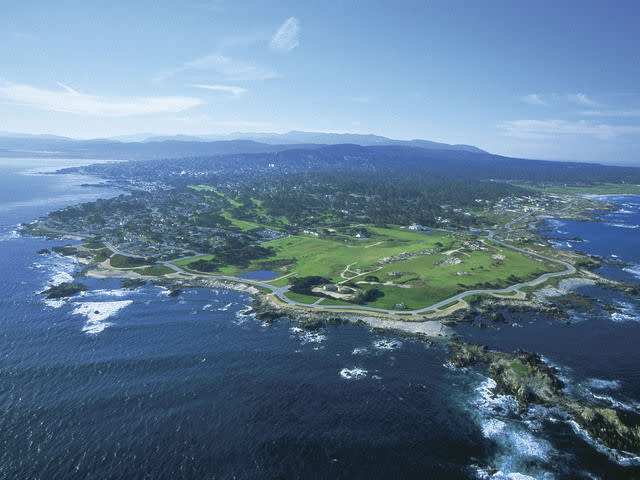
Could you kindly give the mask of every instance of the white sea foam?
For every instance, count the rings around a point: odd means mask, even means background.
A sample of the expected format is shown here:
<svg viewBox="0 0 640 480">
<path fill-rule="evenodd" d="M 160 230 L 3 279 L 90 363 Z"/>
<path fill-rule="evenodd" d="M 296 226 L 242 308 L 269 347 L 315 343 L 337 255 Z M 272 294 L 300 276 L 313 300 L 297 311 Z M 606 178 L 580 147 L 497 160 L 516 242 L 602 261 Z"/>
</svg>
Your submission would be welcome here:
<svg viewBox="0 0 640 480">
<path fill-rule="evenodd" d="M 136 290 L 120 289 L 111 290 L 103 289 L 99 289 L 95 290 L 91 290 L 88 294 L 92 295 L 101 296 L 122 297 L 127 296 L 132 294 Z"/>
<path fill-rule="evenodd" d="M 635 266 L 622 269 L 628 273 L 629 273 L 638 278 L 640 278 L 640 265 L 635 265 Z"/>
<path fill-rule="evenodd" d="M 632 412 L 640 413 L 640 405 L 636 402 L 623 402 L 619 400 L 615 399 L 609 395 L 592 393 L 593 398 L 605 402 L 613 407 L 624 410 Z"/>
<path fill-rule="evenodd" d="M 385 350 L 389 351 L 394 350 L 400 348 L 403 344 L 399 340 L 393 339 L 381 339 L 373 341 L 373 347 L 378 350 Z"/>
<path fill-rule="evenodd" d="M 255 314 L 254 313 L 250 313 L 252 309 L 249 305 L 245 305 L 245 308 L 244 308 L 240 310 L 235 313 L 235 322 L 239 324 L 241 324 L 251 318 L 255 318 Z"/>
<path fill-rule="evenodd" d="M 73 303 L 77 306 L 72 312 L 73 315 L 84 315 L 87 319 L 82 331 L 88 334 L 96 335 L 112 324 L 106 321 L 106 320 L 116 314 L 121 310 L 131 304 L 133 300 L 121 300 L 123 301 L 103 302 L 85 302 L 81 303 L 77 302 Z"/>
<path fill-rule="evenodd" d="M 17 230 L 12 230 L 8 232 L 4 232 L 0 233 L 0 242 L 8 241 L 11 240 L 16 239 L 21 237 Z"/>
<path fill-rule="evenodd" d="M 62 299 L 43 299 L 44 303 L 48 306 L 52 308 L 57 308 L 55 309 L 62 307 L 66 302 Z"/>
<path fill-rule="evenodd" d="M 610 317 L 614 322 L 640 321 L 640 317 L 634 306 L 628 303 L 622 302 L 617 302 L 616 305 L 618 311 L 612 313 Z"/>
<path fill-rule="evenodd" d="M 299 339 L 302 344 L 313 343 L 320 343 L 325 342 L 327 338 L 325 334 L 321 331 L 308 331 L 294 325 L 290 330 Z"/>
<path fill-rule="evenodd" d="M 355 380 L 360 379 L 366 377 L 368 373 L 367 370 L 358 367 L 350 368 L 345 368 L 341 369 L 339 373 L 342 378 L 349 380 Z"/>
<path fill-rule="evenodd" d="M 353 355 L 362 355 L 368 353 L 368 349 L 364 347 L 357 347 L 353 349 L 352 354 Z"/>
<path fill-rule="evenodd" d="M 227 311 L 233 304 L 233 302 L 231 302 L 218 309 L 220 311 Z"/>
<path fill-rule="evenodd" d="M 449 370 L 457 372 L 468 372 L 468 368 L 464 367 L 456 367 L 452 362 L 448 361 L 444 363 L 443 362 L 443 367 Z"/>
<path fill-rule="evenodd" d="M 525 419 L 521 420 L 518 414 L 518 403 L 512 396 L 496 394 L 495 389 L 497 385 L 492 379 L 486 378 L 476 389 L 477 394 L 472 401 L 473 413 L 485 438 L 492 439 L 498 446 L 498 453 L 492 462 L 498 473 L 490 474 L 479 467 L 478 472 L 478 477 L 488 479 L 513 479 L 538 478 L 539 472 L 534 474 L 527 472 L 532 461 L 547 463 L 553 449 L 550 443 L 535 434 L 541 430 L 541 425 L 537 415 L 546 416 L 546 411 L 531 411 Z M 542 478 L 547 478 L 544 472 Z M 524 468 L 526 473 L 521 473 Z"/>
<path fill-rule="evenodd" d="M 477 467 L 476 473 L 478 478 L 482 480 L 538 480 L 537 478 L 517 472 L 505 473 L 498 471 L 490 475 L 486 470 Z M 542 478 L 554 478 L 546 476 Z"/>
<path fill-rule="evenodd" d="M 628 210 L 623 208 L 614 213 L 619 214 L 630 214 L 635 213 L 634 211 L 630 210 Z"/>
<path fill-rule="evenodd" d="M 618 228 L 631 229 L 639 229 L 640 227 L 640 225 L 634 225 L 619 223 L 606 223 L 606 225 Z"/>
<path fill-rule="evenodd" d="M 607 456 L 613 461 L 622 466 L 635 466 L 640 465 L 640 457 L 632 453 L 609 448 L 591 437 L 588 432 L 581 427 L 573 420 L 568 420 L 568 422 L 576 434 L 577 434 L 597 450 Z"/>
<path fill-rule="evenodd" d="M 620 382 L 616 380 L 609 380 L 593 378 L 588 379 L 588 384 L 591 388 L 599 390 L 607 389 L 608 390 L 616 390 L 620 388 Z"/>
</svg>

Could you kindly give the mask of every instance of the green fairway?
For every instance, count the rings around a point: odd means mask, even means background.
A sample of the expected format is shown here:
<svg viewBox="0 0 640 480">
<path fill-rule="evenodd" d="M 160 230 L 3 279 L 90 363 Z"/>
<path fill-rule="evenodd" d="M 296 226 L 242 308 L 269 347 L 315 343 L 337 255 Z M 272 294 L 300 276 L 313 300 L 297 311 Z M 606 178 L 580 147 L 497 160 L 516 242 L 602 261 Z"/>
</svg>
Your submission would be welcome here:
<svg viewBox="0 0 640 480">
<path fill-rule="evenodd" d="M 544 273 L 562 270 L 561 266 L 522 254 L 489 241 L 483 241 L 475 237 L 435 230 L 426 233 L 397 228 L 379 228 L 367 226 L 369 237 L 365 239 L 341 234 L 321 236 L 306 234 L 286 237 L 263 243 L 262 246 L 274 248 L 274 255 L 265 260 L 252 261 L 247 269 L 228 266 L 222 267 L 217 274 L 236 275 L 256 270 L 271 269 L 282 275 L 296 272 L 292 275 L 272 282 L 273 286 L 285 286 L 295 277 L 321 276 L 336 284 L 348 284 L 364 293 L 374 288 L 384 294 L 363 306 L 395 310 L 422 308 L 468 290 L 477 289 L 498 289 L 536 278 Z M 319 297 L 290 293 L 286 296 L 302 303 L 313 304 Z M 175 264 L 186 268 L 197 259 L 212 259 L 213 254 L 197 258 L 179 261 Z M 324 299 L 322 305 L 348 305 L 344 300 Z"/>
<path fill-rule="evenodd" d="M 151 276 L 162 276 L 167 274 L 176 273 L 172 269 L 163 265 L 154 265 L 149 267 L 138 269 L 136 269 L 133 271 L 142 275 Z"/>
<path fill-rule="evenodd" d="M 640 185 L 630 184 L 625 184 L 603 183 L 603 184 L 584 186 L 570 186 L 556 185 L 548 187 L 541 187 L 526 185 L 517 185 L 521 187 L 549 193 L 570 194 L 610 195 L 617 194 L 627 194 L 640 195 Z"/>
</svg>

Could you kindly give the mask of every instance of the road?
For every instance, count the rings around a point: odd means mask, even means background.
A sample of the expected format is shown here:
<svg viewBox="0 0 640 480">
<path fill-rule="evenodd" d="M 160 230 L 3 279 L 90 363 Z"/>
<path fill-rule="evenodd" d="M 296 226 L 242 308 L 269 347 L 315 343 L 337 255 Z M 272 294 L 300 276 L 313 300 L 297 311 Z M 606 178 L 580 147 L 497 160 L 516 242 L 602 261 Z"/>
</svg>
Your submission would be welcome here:
<svg viewBox="0 0 640 480">
<path fill-rule="evenodd" d="M 502 289 L 488 289 L 468 290 L 426 307 L 414 310 L 394 310 L 354 305 L 347 305 L 343 306 L 337 305 L 306 304 L 291 299 L 285 296 L 290 287 L 278 287 L 259 281 L 229 276 L 206 274 L 199 274 L 213 279 L 237 282 L 268 289 L 278 298 L 286 304 L 322 310 L 342 310 L 365 311 L 389 314 L 420 314 L 430 311 L 437 310 L 471 295 L 488 294 L 504 294 L 512 292 L 518 293 L 521 288 L 538 285 L 551 278 L 573 274 L 577 271 L 574 266 L 566 262 L 555 259 L 514 246 L 494 238 L 495 232 L 489 229 L 486 239 L 504 247 L 531 256 L 564 266 L 565 270 L 558 272 L 552 272 L 544 274 L 531 281 L 519 283 Z M 163 262 L 162 264 L 181 274 L 195 275 L 169 262 Z M 512 225 L 525 218 L 530 214 L 525 214 L 504 225 L 508 232 L 512 232 Z"/>
<path fill-rule="evenodd" d="M 184 275 L 206 277 L 215 280 L 230 281 L 267 289 L 283 302 L 290 305 L 323 310 L 337 310 L 342 311 L 346 310 L 392 314 L 411 314 L 415 315 L 438 310 L 471 295 L 518 293 L 521 288 L 538 285 L 551 278 L 573 274 L 577 271 L 571 264 L 514 246 L 494 238 L 495 234 L 494 230 L 489 230 L 486 239 L 503 247 L 550 262 L 565 266 L 565 271 L 546 273 L 533 280 L 516 284 L 502 289 L 493 289 L 471 290 L 465 291 L 429 306 L 414 310 L 395 310 L 355 305 L 335 305 L 307 304 L 290 299 L 286 296 L 289 286 L 279 287 L 260 281 L 231 276 L 209 274 L 203 273 L 193 274 L 172 263 L 180 260 L 189 259 L 199 256 L 198 255 L 158 263 Z M 131 257 L 137 257 L 120 250 L 109 242 L 103 240 L 104 245 L 116 254 Z M 512 225 L 530 215 L 525 214 L 505 224 L 505 229 L 509 232 L 513 231 Z M 83 236 L 77 234 L 51 229 L 41 224 L 40 227 L 51 232 L 66 235 Z"/>
</svg>

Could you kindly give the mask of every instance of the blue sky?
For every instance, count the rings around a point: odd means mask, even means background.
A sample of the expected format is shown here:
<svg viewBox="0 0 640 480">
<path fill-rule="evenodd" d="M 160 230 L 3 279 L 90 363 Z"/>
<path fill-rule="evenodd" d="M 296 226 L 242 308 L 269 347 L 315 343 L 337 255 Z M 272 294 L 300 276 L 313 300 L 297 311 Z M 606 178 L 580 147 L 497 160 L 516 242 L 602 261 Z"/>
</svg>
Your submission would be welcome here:
<svg viewBox="0 0 640 480">
<path fill-rule="evenodd" d="M 639 2 L 521 2 L 327 1 L 253 2 L 215 0 L 108 2 L 28 1 L 4 3 L 0 20 L 0 131 L 47 133 L 83 138 L 115 136 L 143 132 L 158 134 L 199 134 L 301 130 L 370 133 L 405 139 L 416 138 L 475 145 L 496 153 L 524 157 L 640 164 L 640 34 L 637 26 L 640 10 Z"/>
</svg>

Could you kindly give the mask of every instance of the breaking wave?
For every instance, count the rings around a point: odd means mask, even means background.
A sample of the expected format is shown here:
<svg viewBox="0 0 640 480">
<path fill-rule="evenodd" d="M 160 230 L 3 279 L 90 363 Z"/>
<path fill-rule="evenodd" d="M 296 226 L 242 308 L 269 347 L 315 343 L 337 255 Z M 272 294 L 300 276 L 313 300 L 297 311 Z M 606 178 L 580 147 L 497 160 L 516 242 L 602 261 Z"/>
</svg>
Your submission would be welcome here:
<svg viewBox="0 0 640 480">
<path fill-rule="evenodd" d="M 92 335 L 96 335 L 112 324 L 106 320 L 115 315 L 121 310 L 133 303 L 133 300 L 122 300 L 124 301 L 102 302 L 75 302 L 76 308 L 72 311 L 72 315 L 82 315 L 86 317 L 86 322 L 82 329 L 83 332 Z"/>
</svg>

